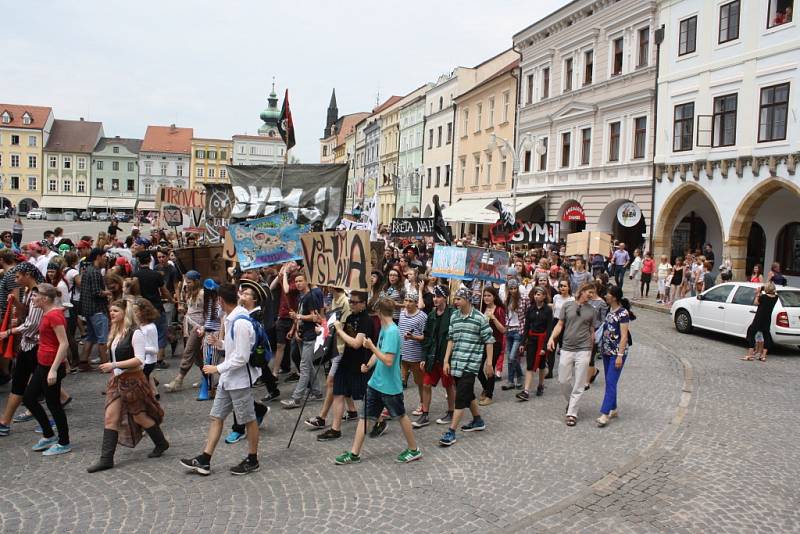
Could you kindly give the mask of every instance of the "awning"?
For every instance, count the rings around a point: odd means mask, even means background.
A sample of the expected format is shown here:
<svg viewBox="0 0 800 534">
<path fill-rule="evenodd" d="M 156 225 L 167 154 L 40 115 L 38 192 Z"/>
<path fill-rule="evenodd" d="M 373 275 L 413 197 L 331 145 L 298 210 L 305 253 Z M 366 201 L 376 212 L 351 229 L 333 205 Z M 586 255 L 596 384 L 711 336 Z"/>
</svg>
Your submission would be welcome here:
<svg viewBox="0 0 800 534">
<path fill-rule="evenodd" d="M 86 196 L 48 195 L 43 195 L 38 205 L 43 208 L 58 208 L 78 210 L 86 210 L 90 198 Z"/>
<path fill-rule="evenodd" d="M 494 197 L 485 197 L 481 198 L 465 198 L 444 209 L 443 215 L 445 220 L 452 223 L 460 222 L 486 224 L 490 224 L 494 223 L 498 220 L 499 216 L 498 212 L 486 207 L 494 201 Z M 544 197 L 544 195 L 518 195 L 516 199 L 516 209 L 517 213 L 536 203 Z M 505 197 L 500 199 L 508 210 L 513 210 L 514 199 L 509 197 Z"/>
<path fill-rule="evenodd" d="M 88 204 L 88 208 L 113 209 L 132 209 L 136 206 L 137 198 L 121 198 L 99 197 L 91 197 Z"/>
<path fill-rule="evenodd" d="M 155 202 L 156 201 L 147 201 L 139 200 L 136 206 L 137 211 L 138 210 L 149 210 L 151 211 L 156 209 Z"/>
</svg>

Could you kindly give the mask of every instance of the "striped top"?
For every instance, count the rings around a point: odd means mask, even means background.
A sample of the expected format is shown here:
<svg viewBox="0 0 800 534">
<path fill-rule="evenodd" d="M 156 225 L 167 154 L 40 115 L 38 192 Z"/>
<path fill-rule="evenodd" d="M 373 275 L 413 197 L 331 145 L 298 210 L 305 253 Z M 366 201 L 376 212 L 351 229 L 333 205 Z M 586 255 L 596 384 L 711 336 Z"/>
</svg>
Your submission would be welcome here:
<svg viewBox="0 0 800 534">
<path fill-rule="evenodd" d="M 456 377 L 460 377 L 466 374 L 477 374 L 480 369 L 481 362 L 483 358 L 484 344 L 494 344 L 495 340 L 487 318 L 473 307 L 468 315 L 462 314 L 459 310 L 455 310 L 451 316 L 448 334 L 448 340 L 453 340 L 453 348 L 449 363 L 451 374 Z"/>
<path fill-rule="evenodd" d="M 427 315 L 419 309 L 415 315 L 409 315 L 407 311 L 403 309 L 400 314 L 398 326 L 399 326 L 402 343 L 401 350 L 401 357 L 402 361 L 413 362 L 418 362 L 422 361 L 422 342 L 406 338 L 406 334 L 410 333 L 416 336 L 423 336 L 427 320 Z"/>
</svg>

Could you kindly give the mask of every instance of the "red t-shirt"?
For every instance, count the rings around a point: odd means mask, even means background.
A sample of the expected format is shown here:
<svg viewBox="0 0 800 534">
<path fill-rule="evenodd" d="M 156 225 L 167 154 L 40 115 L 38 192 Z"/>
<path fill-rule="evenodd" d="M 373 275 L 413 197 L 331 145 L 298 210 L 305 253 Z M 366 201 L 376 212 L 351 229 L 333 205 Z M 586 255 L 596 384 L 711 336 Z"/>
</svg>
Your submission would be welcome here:
<svg viewBox="0 0 800 534">
<path fill-rule="evenodd" d="M 39 329 L 39 346 L 37 356 L 37 360 L 40 365 L 51 366 L 54 361 L 58 350 L 59 344 L 54 328 L 59 325 L 66 328 L 66 321 L 64 317 L 63 310 L 59 308 L 53 308 L 42 317 Z"/>
<path fill-rule="evenodd" d="M 655 268 L 655 262 L 653 259 L 647 258 L 643 260 L 642 273 L 647 274 L 651 274 L 654 272 Z"/>
<path fill-rule="evenodd" d="M 280 292 L 278 313 L 278 317 L 282 319 L 290 319 L 290 311 L 297 311 L 298 303 L 298 291 L 295 284 L 293 276 L 289 276 L 289 290 L 288 294 L 283 291 L 282 281 L 280 284 Z"/>
</svg>

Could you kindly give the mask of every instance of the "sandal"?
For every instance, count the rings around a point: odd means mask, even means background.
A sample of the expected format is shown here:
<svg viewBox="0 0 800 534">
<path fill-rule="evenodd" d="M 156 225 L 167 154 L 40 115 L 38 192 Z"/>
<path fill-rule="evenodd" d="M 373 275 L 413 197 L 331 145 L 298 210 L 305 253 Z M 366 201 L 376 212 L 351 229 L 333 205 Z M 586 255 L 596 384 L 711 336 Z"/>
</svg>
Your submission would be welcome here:
<svg viewBox="0 0 800 534">
<path fill-rule="evenodd" d="M 741 357 L 740 360 L 745 361 L 753 361 L 754 359 L 753 357 L 745 356 L 746 357 Z"/>
<path fill-rule="evenodd" d="M 766 362 L 766 358 L 765 356 L 761 356 L 758 358 L 760 362 Z"/>
<path fill-rule="evenodd" d="M 572 427 L 576 426 L 577 422 L 577 418 L 574 416 L 567 416 L 566 419 L 566 425 L 570 427 Z"/>
</svg>

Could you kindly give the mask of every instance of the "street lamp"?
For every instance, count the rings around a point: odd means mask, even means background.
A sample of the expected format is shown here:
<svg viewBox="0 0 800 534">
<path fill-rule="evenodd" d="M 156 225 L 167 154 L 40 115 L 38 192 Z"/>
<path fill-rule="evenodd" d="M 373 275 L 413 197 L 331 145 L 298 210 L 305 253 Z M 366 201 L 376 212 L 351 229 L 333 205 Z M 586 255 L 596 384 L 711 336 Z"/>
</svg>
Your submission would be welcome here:
<svg viewBox="0 0 800 534">
<path fill-rule="evenodd" d="M 490 137 L 488 148 L 493 151 L 499 145 L 510 153 L 512 157 L 512 190 L 513 216 L 515 222 L 517 215 L 517 207 L 516 200 L 517 194 L 518 176 L 521 164 L 520 161 L 526 147 L 533 144 L 533 137 L 530 132 L 525 134 L 520 138 L 516 151 L 509 141 L 492 133 Z M 537 154 L 540 148 L 537 146 Z"/>
</svg>

